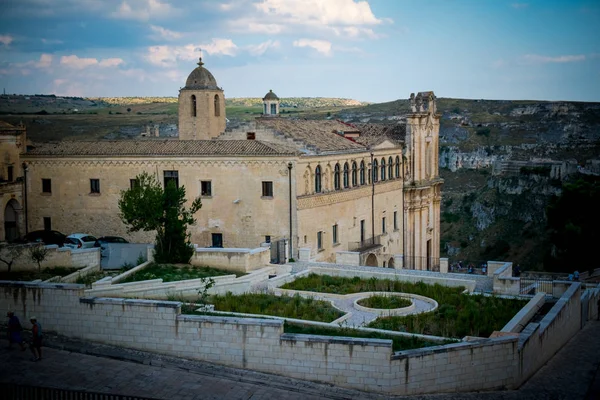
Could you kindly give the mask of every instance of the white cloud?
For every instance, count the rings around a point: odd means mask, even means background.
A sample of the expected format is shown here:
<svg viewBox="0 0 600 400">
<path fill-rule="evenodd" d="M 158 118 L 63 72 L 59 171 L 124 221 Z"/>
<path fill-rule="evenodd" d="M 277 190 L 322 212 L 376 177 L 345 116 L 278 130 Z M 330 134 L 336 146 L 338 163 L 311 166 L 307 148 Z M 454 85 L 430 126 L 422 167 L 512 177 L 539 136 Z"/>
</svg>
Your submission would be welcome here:
<svg viewBox="0 0 600 400">
<path fill-rule="evenodd" d="M 14 37 L 13 37 L 9 35 L 0 35 L 0 44 L 1 42 L 4 46 L 8 46 L 14 41 Z"/>
<path fill-rule="evenodd" d="M 150 26 L 151 30 L 155 33 L 151 37 L 156 40 L 165 40 L 169 41 L 178 39 L 182 37 L 182 34 L 178 32 L 172 31 L 168 29 L 159 26 L 153 25 Z"/>
<path fill-rule="evenodd" d="M 293 42 L 293 47 L 309 47 L 314 49 L 318 52 L 327 56 L 331 55 L 331 48 L 332 46 L 330 42 L 323 40 L 300 39 Z"/>
<path fill-rule="evenodd" d="M 145 58 L 150 63 L 162 67 L 172 67 L 176 65 L 179 60 L 186 61 L 197 59 L 203 51 L 211 55 L 220 55 L 235 56 L 239 50 L 238 46 L 230 39 L 213 38 L 210 43 L 198 44 L 191 44 L 180 46 L 170 46 L 166 45 L 152 46 L 148 48 Z"/>
<path fill-rule="evenodd" d="M 166 18 L 178 14 L 178 11 L 169 4 L 162 2 L 159 0 L 124 0 L 120 5 L 117 10 L 111 13 L 112 18 L 126 19 L 144 21 L 157 18 Z"/>
<path fill-rule="evenodd" d="M 277 41 L 268 40 L 268 41 L 255 45 L 250 45 L 245 48 L 248 52 L 249 53 L 254 56 L 258 56 L 263 55 L 266 51 L 270 49 L 278 48 L 280 47 L 280 43 L 281 42 Z"/>
<path fill-rule="evenodd" d="M 277 34 L 281 33 L 284 29 L 284 26 L 277 24 L 266 24 L 254 22 L 249 22 L 244 25 L 246 30 L 251 33 Z"/>
<path fill-rule="evenodd" d="M 585 55 L 566 55 L 551 57 L 553 56 L 548 56 L 533 54 L 523 55 L 522 59 L 526 63 L 562 63 L 579 62 L 587 60 Z"/>
<path fill-rule="evenodd" d="M 76 55 L 70 55 L 68 56 L 62 56 L 60 59 L 60 64 L 73 69 L 81 70 L 92 66 L 107 67 L 115 67 L 120 65 L 125 62 L 120 58 L 111 58 L 99 60 L 95 58 L 80 58 Z"/>
<path fill-rule="evenodd" d="M 42 54 L 39 61 L 35 64 L 36 67 L 41 68 L 47 68 L 51 66 L 53 60 L 53 56 L 50 54 Z"/>
</svg>

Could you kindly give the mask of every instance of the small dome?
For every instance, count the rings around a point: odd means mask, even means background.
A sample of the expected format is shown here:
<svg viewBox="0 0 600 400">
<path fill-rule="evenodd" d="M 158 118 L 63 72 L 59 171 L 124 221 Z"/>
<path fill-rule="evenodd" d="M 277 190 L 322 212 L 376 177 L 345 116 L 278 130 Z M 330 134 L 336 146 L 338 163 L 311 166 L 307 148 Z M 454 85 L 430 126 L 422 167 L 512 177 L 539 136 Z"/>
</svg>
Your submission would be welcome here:
<svg viewBox="0 0 600 400">
<path fill-rule="evenodd" d="M 198 63 L 198 67 L 193 70 L 188 77 L 184 89 L 205 89 L 220 90 L 213 75 L 208 70 L 203 67 L 204 63 L 202 61 L 201 56 Z"/>
<path fill-rule="evenodd" d="M 264 96 L 263 101 L 266 100 L 279 100 L 278 96 L 271 90 Z"/>
</svg>

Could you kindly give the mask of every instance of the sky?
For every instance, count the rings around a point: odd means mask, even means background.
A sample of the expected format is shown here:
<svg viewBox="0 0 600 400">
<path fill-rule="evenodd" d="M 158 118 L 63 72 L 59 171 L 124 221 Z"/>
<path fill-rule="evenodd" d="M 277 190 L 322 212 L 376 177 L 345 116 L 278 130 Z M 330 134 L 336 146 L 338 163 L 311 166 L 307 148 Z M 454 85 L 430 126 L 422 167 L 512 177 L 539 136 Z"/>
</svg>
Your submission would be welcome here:
<svg viewBox="0 0 600 400">
<path fill-rule="evenodd" d="M 438 97 L 482 99 L 600 101 L 600 1 L 521 0 L 516 1 L 490 0 L 188 0 L 1 0 L 0 5 L 0 86 L 8 93 L 99 97 L 144 96 L 176 96 L 200 56 L 228 97 L 262 97 L 271 89 L 280 97 L 340 97 L 372 102 L 383 102 L 409 97 L 411 92 L 433 90 Z"/>
</svg>

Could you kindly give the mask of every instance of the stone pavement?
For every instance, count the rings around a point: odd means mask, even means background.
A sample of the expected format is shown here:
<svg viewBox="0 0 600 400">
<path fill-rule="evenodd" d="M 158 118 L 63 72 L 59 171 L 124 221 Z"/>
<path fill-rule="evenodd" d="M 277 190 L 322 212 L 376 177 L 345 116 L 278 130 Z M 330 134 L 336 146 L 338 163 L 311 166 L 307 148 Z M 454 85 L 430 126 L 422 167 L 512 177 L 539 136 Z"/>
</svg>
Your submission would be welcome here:
<svg viewBox="0 0 600 400">
<path fill-rule="evenodd" d="M 405 397 L 386 396 L 339 388 L 332 386 L 200 362 L 86 342 L 55 336 L 48 336 L 43 360 L 39 362 L 29 362 L 30 353 L 6 349 L 6 340 L 0 340 L 0 381 L 21 384 L 90 391 L 173 400 L 182 399 L 278 399 L 375 399 L 454 400 L 462 399 L 507 400 L 533 399 L 574 400 L 591 400 L 600 399 L 600 374 L 598 368 L 600 364 L 600 322 L 591 321 L 545 366 L 517 391 L 442 394 Z"/>
</svg>

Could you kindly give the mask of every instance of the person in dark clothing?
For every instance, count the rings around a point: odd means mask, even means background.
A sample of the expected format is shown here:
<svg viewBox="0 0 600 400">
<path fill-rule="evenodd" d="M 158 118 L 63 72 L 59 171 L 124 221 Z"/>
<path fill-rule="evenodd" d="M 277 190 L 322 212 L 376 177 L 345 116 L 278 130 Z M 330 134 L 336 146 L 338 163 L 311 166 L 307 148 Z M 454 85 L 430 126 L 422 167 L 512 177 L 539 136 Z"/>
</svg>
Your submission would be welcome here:
<svg viewBox="0 0 600 400">
<path fill-rule="evenodd" d="M 40 361 L 42 358 L 42 353 L 41 349 L 42 343 L 42 331 L 41 324 L 38 323 L 36 318 L 37 317 L 33 316 L 29 318 L 32 325 L 32 340 L 30 348 L 33 354 L 32 361 Z"/>
<path fill-rule="evenodd" d="M 6 314 L 9 319 L 8 326 L 8 332 L 9 348 L 12 349 L 13 342 L 14 343 L 18 344 L 21 348 L 22 351 L 26 350 L 26 347 L 23 341 L 22 334 L 21 335 L 22 327 L 18 317 L 14 316 L 14 312 L 10 311 Z"/>
</svg>

